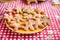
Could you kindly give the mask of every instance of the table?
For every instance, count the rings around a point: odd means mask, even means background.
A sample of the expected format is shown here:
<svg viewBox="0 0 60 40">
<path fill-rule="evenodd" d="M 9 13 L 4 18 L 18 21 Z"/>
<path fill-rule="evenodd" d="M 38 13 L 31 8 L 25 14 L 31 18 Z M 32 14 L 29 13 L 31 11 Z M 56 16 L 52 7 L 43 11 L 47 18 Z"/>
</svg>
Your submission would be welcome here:
<svg viewBox="0 0 60 40">
<path fill-rule="evenodd" d="M 48 2 L 48 0 L 45 2 L 40 2 L 42 3 L 39 2 L 38 4 L 32 3 L 28 5 L 29 4 L 26 4 L 25 0 L 15 0 L 17 1 L 8 2 L 4 3 L 0 2 L 0 16 L 1 18 L 1 15 L 3 15 L 5 11 L 5 9 L 10 7 L 11 8 L 15 8 L 13 7 L 18 6 L 22 7 L 27 6 L 25 5 L 31 6 L 35 8 L 40 8 L 44 10 L 46 14 L 50 19 L 50 26 L 49 26 L 40 32 L 33 34 L 19 34 L 15 32 L 13 32 L 7 28 L 2 19 L 0 18 L 0 40 L 60 40 L 60 18 L 59 20 L 60 16 L 60 6 L 56 7 L 52 5 L 50 0 Z"/>
</svg>

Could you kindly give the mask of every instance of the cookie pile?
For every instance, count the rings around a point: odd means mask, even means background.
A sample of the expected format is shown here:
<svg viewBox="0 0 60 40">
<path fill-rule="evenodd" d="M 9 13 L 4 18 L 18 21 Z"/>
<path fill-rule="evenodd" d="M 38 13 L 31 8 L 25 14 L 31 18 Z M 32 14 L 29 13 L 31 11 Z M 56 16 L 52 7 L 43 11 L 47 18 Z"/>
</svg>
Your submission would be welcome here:
<svg viewBox="0 0 60 40">
<path fill-rule="evenodd" d="M 12 30 L 16 31 L 21 30 L 25 30 L 25 31 L 29 29 L 32 31 L 32 30 L 36 30 L 38 28 L 44 27 L 43 28 L 50 24 L 49 22 L 49 18 L 45 15 L 44 11 L 40 9 L 27 6 L 23 8 L 22 9 L 18 7 L 16 7 L 12 9 L 6 9 L 6 13 L 4 15 L 4 20 L 7 26 L 8 25 Z"/>
</svg>

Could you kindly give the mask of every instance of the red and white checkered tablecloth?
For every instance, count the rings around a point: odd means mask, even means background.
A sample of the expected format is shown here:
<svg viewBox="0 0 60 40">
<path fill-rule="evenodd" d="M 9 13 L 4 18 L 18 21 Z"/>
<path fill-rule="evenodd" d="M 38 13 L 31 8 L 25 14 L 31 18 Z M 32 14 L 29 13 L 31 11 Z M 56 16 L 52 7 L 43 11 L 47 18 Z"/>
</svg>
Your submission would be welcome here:
<svg viewBox="0 0 60 40">
<path fill-rule="evenodd" d="M 50 26 L 49 26 L 40 32 L 33 34 L 20 34 L 13 32 L 7 28 L 4 24 L 4 23 L 1 18 L 0 19 L 0 40 L 60 40 L 60 18 L 59 20 L 60 16 L 60 6 L 56 7 L 52 6 L 51 2 L 47 0 L 46 2 L 41 2 L 40 4 L 40 2 L 37 4 L 33 3 L 28 5 L 29 6 L 33 6 L 35 8 L 40 8 L 44 10 L 46 14 L 46 15 L 50 17 Z M 0 18 L 2 14 L 4 14 L 5 8 L 12 7 L 10 8 L 15 8 L 13 7 L 18 6 L 23 7 L 27 5 L 24 0 L 16 0 L 18 1 L 14 1 L 7 3 L 9 2 L 5 3 L 0 2 L 0 16 Z"/>
</svg>

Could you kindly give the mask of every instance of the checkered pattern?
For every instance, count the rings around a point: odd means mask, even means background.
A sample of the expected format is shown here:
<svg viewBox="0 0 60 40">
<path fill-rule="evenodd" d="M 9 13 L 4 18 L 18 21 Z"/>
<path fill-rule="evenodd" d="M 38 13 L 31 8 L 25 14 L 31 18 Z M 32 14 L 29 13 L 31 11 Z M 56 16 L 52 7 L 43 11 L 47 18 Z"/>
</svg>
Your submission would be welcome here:
<svg viewBox="0 0 60 40">
<path fill-rule="evenodd" d="M 35 3 L 30 4 L 28 6 L 32 6 L 36 8 L 40 8 L 44 10 L 47 16 L 49 16 L 50 17 L 50 26 L 49 26 L 40 32 L 34 34 L 18 34 L 18 33 L 13 32 L 6 27 L 2 19 L 0 18 L 0 40 L 60 40 L 60 19 L 56 17 L 60 15 L 60 6 L 57 7 L 52 6 L 51 2 L 50 2 L 50 0 L 45 2 L 42 2 L 43 3 L 35 4 Z M 18 0 L 13 2 L 10 2 L 8 3 L 8 2 L 7 3 L 2 3 L 2 2 L 0 2 L 0 17 L 1 17 L 1 15 L 3 15 L 4 14 L 5 8 L 11 7 L 11 8 L 14 8 L 15 6 L 20 6 L 20 7 L 23 7 L 27 5 L 25 2 L 25 0 L 24 1 L 23 0 Z M 51 38 L 49 39 L 48 37 L 50 37 L 51 36 Z M 54 15 L 57 15 L 57 16 Z M 51 31 L 49 32 L 49 31 Z M 50 33 L 50 34 L 49 34 Z"/>
</svg>

